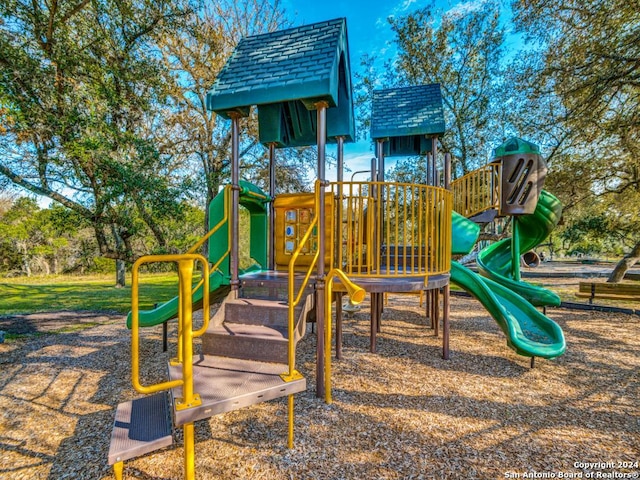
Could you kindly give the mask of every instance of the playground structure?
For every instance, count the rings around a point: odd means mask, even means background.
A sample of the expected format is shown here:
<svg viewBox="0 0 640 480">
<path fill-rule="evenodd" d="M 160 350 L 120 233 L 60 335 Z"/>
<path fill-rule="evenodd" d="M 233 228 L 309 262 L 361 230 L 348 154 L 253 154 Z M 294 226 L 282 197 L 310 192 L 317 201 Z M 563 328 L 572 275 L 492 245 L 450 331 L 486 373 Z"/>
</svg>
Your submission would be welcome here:
<svg viewBox="0 0 640 480">
<path fill-rule="evenodd" d="M 127 321 L 132 331 L 132 373 L 134 389 L 148 396 L 118 405 L 109 456 L 117 479 L 122 477 L 123 461 L 172 444 L 172 426 L 184 428 L 184 478 L 194 479 L 194 421 L 283 396 L 288 398 L 288 446 L 293 447 L 294 395 L 306 389 L 306 380 L 296 368 L 296 346 L 306 333 L 308 320 L 317 325 L 316 394 L 331 403 L 332 304 L 336 309 L 336 357 L 341 357 L 342 297 L 346 292 L 355 304 L 368 292 L 371 299 L 370 351 L 376 352 L 376 333 L 380 331 L 383 300 L 385 292 L 426 292 L 426 314 L 436 332 L 442 317 L 444 359 L 449 358 L 449 281 L 459 284 L 482 302 L 506 333 L 508 345 L 524 356 L 552 358 L 564 352 L 564 339 L 558 326 L 531 305 L 554 305 L 556 300 L 535 287 L 520 285 L 519 254 L 540 242 L 559 219 L 559 202 L 541 189 L 544 176 L 536 150 L 524 151 L 520 142 L 497 151 L 494 163 L 452 183 L 450 157 L 445 154 L 442 168 L 438 170 L 438 138 L 446 131 L 439 84 L 374 91 L 371 137 L 377 146 L 368 181 L 343 181 L 343 145 L 355 137 L 346 21 L 338 19 L 242 39 L 207 97 L 208 108 L 231 121 L 231 182 L 209 207 L 210 231 L 184 255 L 144 256 L 133 266 L 132 309 Z M 169 381 L 144 386 L 140 377 L 139 329 L 168 321 L 178 318 L 178 353 L 168 366 Z M 317 144 L 318 160 L 314 193 L 276 193 L 276 149 Z M 240 179 L 240 120 L 248 114 L 257 105 L 260 142 L 268 147 L 270 167 L 269 193 Z M 466 253 L 474 246 L 479 230 L 473 217 L 491 215 L 519 215 L 512 241 L 492 245 L 477 263 L 485 279 L 451 260 L 452 254 Z M 138 301 L 140 267 L 153 262 L 177 263 L 179 278 L 179 296 L 150 310 L 140 311 Z M 426 184 L 385 182 L 385 156 L 426 155 Z M 250 256 L 255 265 L 243 270 L 239 261 L 239 207 L 249 210 Z M 326 142 L 337 143 L 337 181 L 326 181 Z M 203 309 L 203 326 L 194 330 L 192 312 Z M 193 339 L 202 337 L 201 355 L 193 355 Z M 208 259 L 197 253 L 208 239 Z M 223 303 L 212 317 L 209 311 L 211 302 Z M 203 279 L 193 288 L 196 265 Z"/>
</svg>

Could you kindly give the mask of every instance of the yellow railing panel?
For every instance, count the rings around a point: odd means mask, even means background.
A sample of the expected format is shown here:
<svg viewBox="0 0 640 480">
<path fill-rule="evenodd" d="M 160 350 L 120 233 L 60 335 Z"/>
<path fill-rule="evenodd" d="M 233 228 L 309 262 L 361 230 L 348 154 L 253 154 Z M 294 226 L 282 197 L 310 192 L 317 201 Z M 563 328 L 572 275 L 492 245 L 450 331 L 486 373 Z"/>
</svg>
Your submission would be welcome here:
<svg viewBox="0 0 640 480">
<path fill-rule="evenodd" d="M 451 189 L 453 193 L 453 210 L 468 218 L 487 210 L 499 208 L 499 201 L 500 195 L 499 191 L 500 185 L 499 179 L 500 171 L 500 165 L 496 163 L 492 163 L 473 171 L 451 183 Z"/>
<path fill-rule="evenodd" d="M 333 182 L 329 184 L 330 192 L 337 200 L 336 219 L 336 246 L 331 253 L 333 257 L 332 265 L 350 276 L 359 277 L 393 277 L 430 275 L 448 273 L 450 263 L 450 218 L 452 206 L 452 192 L 439 187 L 406 183 L 382 182 Z"/>
</svg>

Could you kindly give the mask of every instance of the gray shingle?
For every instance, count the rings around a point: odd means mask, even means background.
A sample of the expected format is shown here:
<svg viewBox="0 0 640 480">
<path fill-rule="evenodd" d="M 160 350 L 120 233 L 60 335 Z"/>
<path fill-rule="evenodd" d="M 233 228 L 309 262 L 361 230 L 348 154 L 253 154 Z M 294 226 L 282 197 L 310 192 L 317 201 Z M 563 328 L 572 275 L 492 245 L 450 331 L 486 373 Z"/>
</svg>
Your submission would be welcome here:
<svg viewBox="0 0 640 480">
<path fill-rule="evenodd" d="M 415 135 L 442 135 L 445 130 L 444 118 L 441 93 L 439 84 L 426 85 L 380 90 L 374 91 L 372 110 L 371 133 L 371 139 L 377 139 Z"/>
<path fill-rule="evenodd" d="M 221 72 L 209 94 L 209 105 L 211 109 L 220 113 L 240 107 L 291 100 L 291 92 L 286 93 L 281 90 L 285 87 L 299 84 L 299 99 L 304 100 L 304 83 L 299 80 L 310 79 L 317 85 L 318 81 L 326 83 L 326 91 L 322 95 L 331 96 L 332 77 L 332 67 L 338 64 L 341 44 L 345 43 L 346 29 L 345 19 L 336 19 L 310 25 L 244 38 L 240 41 L 225 67 Z M 271 91 L 266 99 L 263 86 L 269 86 Z M 260 95 L 253 95 L 257 90 L 261 91 Z M 316 87 L 314 95 L 318 94 Z"/>
</svg>

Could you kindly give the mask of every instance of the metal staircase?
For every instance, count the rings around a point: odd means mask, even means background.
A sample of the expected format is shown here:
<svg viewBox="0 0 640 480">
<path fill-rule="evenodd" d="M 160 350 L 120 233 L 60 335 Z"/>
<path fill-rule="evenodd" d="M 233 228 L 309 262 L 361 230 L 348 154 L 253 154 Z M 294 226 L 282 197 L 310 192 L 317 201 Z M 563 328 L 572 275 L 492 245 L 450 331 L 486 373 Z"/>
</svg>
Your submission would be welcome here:
<svg viewBox="0 0 640 480">
<path fill-rule="evenodd" d="M 118 405 L 112 434 L 108 460 L 118 480 L 122 478 L 123 461 L 172 445 L 172 427 L 185 427 L 185 478 L 193 479 L 193 439 L 189 440 L 187 429 L 193 429 L 193 422 L 262 402 L 285 396 L 289 396 L 289 443 L 292 442 L 293 426 L 292 395 L 306 390 L 306 379 L 293 370 L 289 362 L 289 309 L 287 299 L 288 276 L 274 272 L 263 272 L 242 280 L 242 287 L 230 293 L 202 330 L 191 333 L 191 306 L 184 303 L 178 329 L 179 333 L 178 357 L 183 354 L 184 362 L 173 358 L 168 367 L 168 381 L 162 384 L 145 387 L 137 382 L 137 341 L 132 341 L 133 381 L 136 390 L 149 395 Z M 304 287 L 302 300 L 294 310 L 295 322 L 292 331 L 293 349 L 305 335 L 307 319 L 314 310 L 313 285 Z M 190 336 L 195 337 L 202 333 L 202 354 L 191 355 L 192 349 L 184 346 L 183 340 Z M 134 323 L 132 335 L 137 336 L 137 327 Z M 181 295 L 181 303 L 190 301 Z M 204 313 L 208 316 L 208 304 Z"/>
</svg>

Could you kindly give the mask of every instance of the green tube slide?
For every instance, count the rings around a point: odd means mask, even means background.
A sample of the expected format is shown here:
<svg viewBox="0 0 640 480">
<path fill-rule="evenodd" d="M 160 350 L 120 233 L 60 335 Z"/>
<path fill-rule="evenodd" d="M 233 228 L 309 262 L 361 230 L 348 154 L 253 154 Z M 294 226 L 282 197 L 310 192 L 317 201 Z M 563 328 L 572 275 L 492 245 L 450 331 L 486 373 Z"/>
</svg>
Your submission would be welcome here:
<svg viewBox="0 0 640 480">
<path fill-rule="evenodd" d="M 514 279 L 512 273 L 512 252 L 511 239 L 507 238 L 492 244 L 479 252 L 476 261 L 480 274 L 504 286 L 520 295 L 536 306 L 559 306 L 561 301 L 558 295 L 544 288 Z M 519 239 L 520 252 L 527 252 L 543 242 L 555 227 L 560 219 L 562 211 L 562 204 L 555 196 L 548 192 L 543 190 L 540 196 L 534 214 L 518 217 Z"/>
<path fill-rule="evenodd" d="M 249 210 L 250 224 L 250 257 L 259 263 L 245 269 L 240 269 L 240 275 L 259 270 L 266 266 L 267 216 L 266 203 L 271 199 L 255 185 L 245 181 L 240 181 L 240 190 L 239 199 L 240 205 Z M 178 296 L 150 310 L 140 310 L 139 315 L 139 323 L 142 328 L 161 324 L 178 316 Z M 209 299 L 211 304 L 221 301 L 230 292 L 230 276 L 221 272 L 229 272 L 229 261 L 227 256 L 220 265 L 218 270 L 210 273 L 209 282 Z M 228 252 L 228 221 L 209 238 L 209 261 L 215 262 Z M 220 193 L 211 202 L 209 206 L 209 224 L 211 228 L 219 224 L 224 218 L 225 207 L 224 194 Z M 202 309 L 203 285 L 193 292 L 193 310 Z M 126 324 L 131 329 L 131 312 L 128 313 Z"/>
<path fill-rule="evenodd" d="M 476 298 L 487 310 L 496 321 L 507 337 L 507 345 L 521 355 L 531 357 L 554 358 L 563 354 L 566 348 L 563 332 L 557 324 L 537 310 L 530 302 L 508 287 L 481 276 L 452 260 L 451 269 L 451 282 L 459 286 Z M 452 254 L 464 254 L 470 251 L 477 238 L 479 229 L 475 223 L 453 211 L 452 220 Z"/>
</svg>

